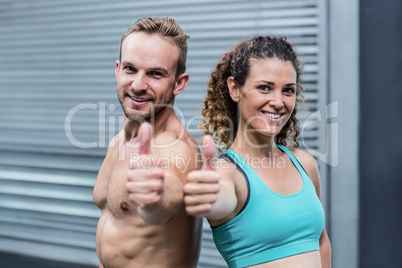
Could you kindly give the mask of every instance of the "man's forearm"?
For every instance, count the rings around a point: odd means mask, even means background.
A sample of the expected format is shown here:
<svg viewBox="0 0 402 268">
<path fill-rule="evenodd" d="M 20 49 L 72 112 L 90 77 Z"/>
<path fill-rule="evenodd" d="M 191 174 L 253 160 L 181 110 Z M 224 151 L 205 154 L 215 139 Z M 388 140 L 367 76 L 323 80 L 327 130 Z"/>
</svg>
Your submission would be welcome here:
<svg viewBox="0 0 402 268">
<path fill-rule="evenodd" d="M 143 207 L 138 207 L 138 211 L 140 216 L 147 222 L 151 224 L 158 225 L 164 224 L 172 220 L 177 213 L 180 208 L 183 204 L 183 187 L 181 181 L 177 178 L 165 177 L 165 188 L 162 194 L 162 199 L 160 203 L 154 205 Z"/>
</svg>

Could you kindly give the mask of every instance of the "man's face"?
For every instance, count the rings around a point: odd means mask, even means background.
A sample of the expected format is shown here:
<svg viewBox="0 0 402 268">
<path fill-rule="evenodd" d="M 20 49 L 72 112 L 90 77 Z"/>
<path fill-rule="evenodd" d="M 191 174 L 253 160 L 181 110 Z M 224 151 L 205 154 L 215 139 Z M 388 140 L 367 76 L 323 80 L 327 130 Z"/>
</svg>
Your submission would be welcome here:
<svg viewBox="0 0 402 268">
<path fill-rule="evenodd" d="M 122 44 L 121 53 L 121 61 L 116 61 L 117 94 L 123 109 L 125 116 L 131 120 L 143 121 L 144 119 L 149 121 L 151 116 L 155 116 L 164 110 L 167 105 L 173 105 L 174 95 L 174 91 L 176 84 L 175 76 L 179 55 L 178 47 L 172 42 L 156 34 L 149 34 L 140 32 L 130 34 Z"/>
</svg>

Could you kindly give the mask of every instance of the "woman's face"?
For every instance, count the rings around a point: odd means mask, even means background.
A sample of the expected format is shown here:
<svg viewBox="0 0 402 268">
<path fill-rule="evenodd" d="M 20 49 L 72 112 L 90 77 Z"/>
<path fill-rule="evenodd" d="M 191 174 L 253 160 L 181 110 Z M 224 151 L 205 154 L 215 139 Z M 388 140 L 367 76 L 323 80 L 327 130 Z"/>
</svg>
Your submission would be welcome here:
<svg viewBox="0 0 402 268">
<path fill-rule="evenodd" d="M 271 58 L 267 59 L 250 59 L 249 64 L 249 74 L 243 86 L 236 89 L 236 93 L 238 98 L 240 113 L 240 119 L 244 127 L 245 134 L 250 138 L 255 135 L 272 136 L 276 136 L 281 130 L 287 122 L 295 107 L 296 101 L 296 71 L 290 61 L 283 61 L 276 58 Z"/>
</svg>

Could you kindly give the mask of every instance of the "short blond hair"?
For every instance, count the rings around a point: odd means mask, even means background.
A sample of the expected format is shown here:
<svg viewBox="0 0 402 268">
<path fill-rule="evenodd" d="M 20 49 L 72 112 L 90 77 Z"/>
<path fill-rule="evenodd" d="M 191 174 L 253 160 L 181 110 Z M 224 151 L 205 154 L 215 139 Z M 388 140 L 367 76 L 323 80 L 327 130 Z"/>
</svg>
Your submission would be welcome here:
<svg viewBox="0 0 402 268">
<path fill-rule="evenodd" d="M 176 73 L 176 77 L 181 74 L 185 73 L 186 69 L 187 49 L 187 40 L 189 36 L 185 34 L 185 32 L 178 24 L 175 18 L 171 17 L 150 17 L 148 18 L 142 18 L 133 23 L 126 33 L 122 37 L 120 43 L 120 49 L 119 60 L 121 60 L 121 53 L 122 45 L 126 38 L 131 34 L 135 32 L 143 32 L 153 34 L 153 33 L 157 34 L 174 42 L 178 48 L 179 52 L 179 56 Z"/>
</svg>

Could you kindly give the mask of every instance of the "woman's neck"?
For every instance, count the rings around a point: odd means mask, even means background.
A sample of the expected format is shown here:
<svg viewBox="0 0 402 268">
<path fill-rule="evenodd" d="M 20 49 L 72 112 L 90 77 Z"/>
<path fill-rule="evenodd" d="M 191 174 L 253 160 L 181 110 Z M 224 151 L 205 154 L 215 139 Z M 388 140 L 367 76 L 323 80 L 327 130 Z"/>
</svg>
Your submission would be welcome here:
<svg viewBox="0 0 402 268">
<path fill-rule="evenodd" d="M 267 158 L 272 158 L 277 156 L 280 152 L 280 151 L 275 142 L 275 136 L 266 136 L 256 132 L 253 133 L 248 131 L 244 131 L 243 129 L 239 128 L 237 132 L 236 136 L 230 148 L 235 151 L 241 155 L 249 155 L 254 157 Z"/>
</svg>

